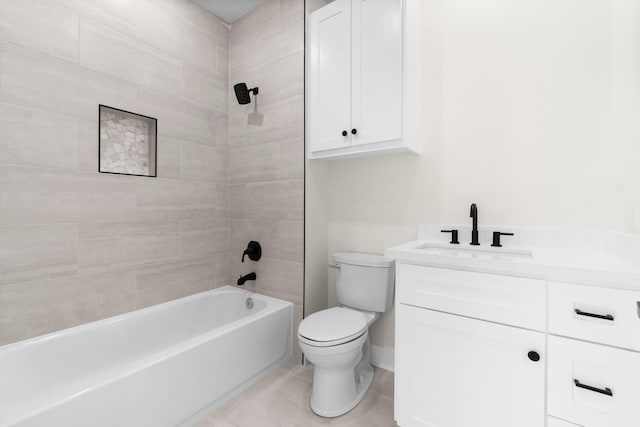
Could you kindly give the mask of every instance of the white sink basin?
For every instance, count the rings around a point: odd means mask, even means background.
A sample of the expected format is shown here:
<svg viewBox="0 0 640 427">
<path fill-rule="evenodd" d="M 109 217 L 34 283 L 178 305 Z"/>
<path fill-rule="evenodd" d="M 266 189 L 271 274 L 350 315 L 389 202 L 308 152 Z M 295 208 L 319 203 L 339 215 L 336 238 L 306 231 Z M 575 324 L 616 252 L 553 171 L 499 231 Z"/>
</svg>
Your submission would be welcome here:
<svg viewBox="0 0 640 427">
<path fill-rule="evenodd" d="M 446 256 L 451 256 L 465 258 L 492 259 L 533 259 L 533 254 L 530 250 L 508 249 L 485 246 L 463 246 L 463 244 L 458 245 L 430 243 L 417 245 L 414 249 L 418 250 L 427 255 Z"/>
</svg>

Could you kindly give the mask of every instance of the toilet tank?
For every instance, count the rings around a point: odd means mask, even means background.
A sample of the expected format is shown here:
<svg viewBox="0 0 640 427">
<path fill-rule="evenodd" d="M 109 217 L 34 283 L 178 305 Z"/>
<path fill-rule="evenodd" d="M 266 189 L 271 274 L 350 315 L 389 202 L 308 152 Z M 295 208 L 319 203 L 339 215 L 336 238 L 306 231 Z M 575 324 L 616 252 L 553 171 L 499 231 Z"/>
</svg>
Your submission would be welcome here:
<svg viewBox="0 0 640 427">
<path fill-rule="evenodd" d="M 340 303 L 346 306 L 366 311 L 387 312 L 392 306 L 395 281 L 395 264 L 393 260 L 384 256 L 351 252 L 334 253 L 334 259 L 339 267 L 337 271 L 336 282 L 337 298 Z"/>
</svg>

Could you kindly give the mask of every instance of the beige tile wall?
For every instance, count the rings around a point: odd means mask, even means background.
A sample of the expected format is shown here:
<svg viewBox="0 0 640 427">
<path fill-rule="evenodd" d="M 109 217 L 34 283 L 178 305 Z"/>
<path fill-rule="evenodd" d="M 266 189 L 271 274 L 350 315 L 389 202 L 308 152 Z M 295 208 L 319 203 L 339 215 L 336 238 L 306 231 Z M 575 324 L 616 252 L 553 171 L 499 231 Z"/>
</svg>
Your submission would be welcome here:
<svg viewBox="0 0 640 427">
<path fill-rule="evenodd" d="M 239 276 L 253 271 L 257 272 L 257 281 L 245 284 L 246 288 L 280 298 L 294 303 L 295 329 L 302 317 L 303 291 L 303 274 L 304 134 L 304 58 L 304 2 L 300 0 L 270 0 L 265 3 L 232 25 L 230 33 L 230 83 L 246 82 L 250 88 L 258 85 L 257 113 L 262 115 L 262 125 L 248 124 L 248 117 L 256 107 L 256 102 L 246 105 L 238 105 L 232 91 L 229 106 L 229 184 L 230 248 L 229 271 L 234 282 Z M 263 259 L 258 262 L 240 262 L 241 255 L 249 240 L 258 240 L 263 246 Z M 296 356 L 301 356 L 295 341 L 293 346 Z"/>
<path fill-rule="evenodd" d="M 120 313 L 229 283 L 228 146 L 229 28 L 217 18 L 188 0 L 1 0 L 0 5 L 0 345 Z M 98 107 L 100 103 L 158 118 L 158 179 L 97 174 Z M 289 185 L 301 177 L 288 176 Z M 272 159 L 278 162 L 278 150 Z"/>
</svg>

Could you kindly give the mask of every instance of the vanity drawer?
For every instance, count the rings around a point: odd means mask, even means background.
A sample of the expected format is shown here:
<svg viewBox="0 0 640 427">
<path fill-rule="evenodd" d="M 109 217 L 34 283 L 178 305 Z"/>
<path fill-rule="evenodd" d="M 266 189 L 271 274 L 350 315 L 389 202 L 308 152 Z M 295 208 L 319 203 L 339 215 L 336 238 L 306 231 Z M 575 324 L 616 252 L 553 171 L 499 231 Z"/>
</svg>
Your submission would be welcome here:
<svg viewBox="0 0 640 427">
<path fill-rule="evenodd" d="M 430 267 L 400 263 L 398 267 L 397 290 L 398 302 L 405 304 L 432 309 L 505 324 L 543 331 L 545 330 L 545 281 L 539 280 Z"/>
<path fill-rule="evenodd" d="M 548 336 L 548 414 L 582 425 L 593 427 L 637 426 L 640 419 L 640 405 L 638 405 L 638 384 L 640 384 L 640 353 L 560 337 Z"/>
<path fill-rule="evenodd" d="M 582 339 L 640 351 L 640 292 L 554 282 L 549 283 L 549 329 L 550 333 Z"/>
</svg>

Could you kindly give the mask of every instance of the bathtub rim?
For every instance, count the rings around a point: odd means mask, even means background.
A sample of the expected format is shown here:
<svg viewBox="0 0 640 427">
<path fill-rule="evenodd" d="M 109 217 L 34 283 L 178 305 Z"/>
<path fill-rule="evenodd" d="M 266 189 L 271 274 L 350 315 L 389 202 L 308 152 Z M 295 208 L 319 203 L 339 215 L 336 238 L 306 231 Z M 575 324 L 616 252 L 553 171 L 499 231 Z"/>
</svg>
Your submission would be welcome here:
<svg viewBox="0 0 640 427">
<path fill-rule="evenodd" d="M 71 334 L 77 334 L 98 325 L 106 325 L 118 323 L 132 316 L 158 311 L 164 308 L 194 300 L 210 294 L 225 293 L 234 293 L 243 294 L 249 297 L 263 299 L 268 303 L 263 309 L 256 311 L 255 315 L 269 308 L 273 309 L 284 307 L 293 303 L 273 297 L 244 289 L 241 289 L 228 285 L 208 290 L 160 303 L 141 308 L 116 315 L 73 326 L 11 343 L 0 345 L 0 357 L 8 353 L 42 342 L 52 340 L 62 335 Z M 220 329 L 244 319 L 240 318 L 235 320 L 216 329 Z M 186 342 L 190 341 L 194 338 L 209 334 L 210 330 L 206 332 L 181 342 Z"/>
</svg>

